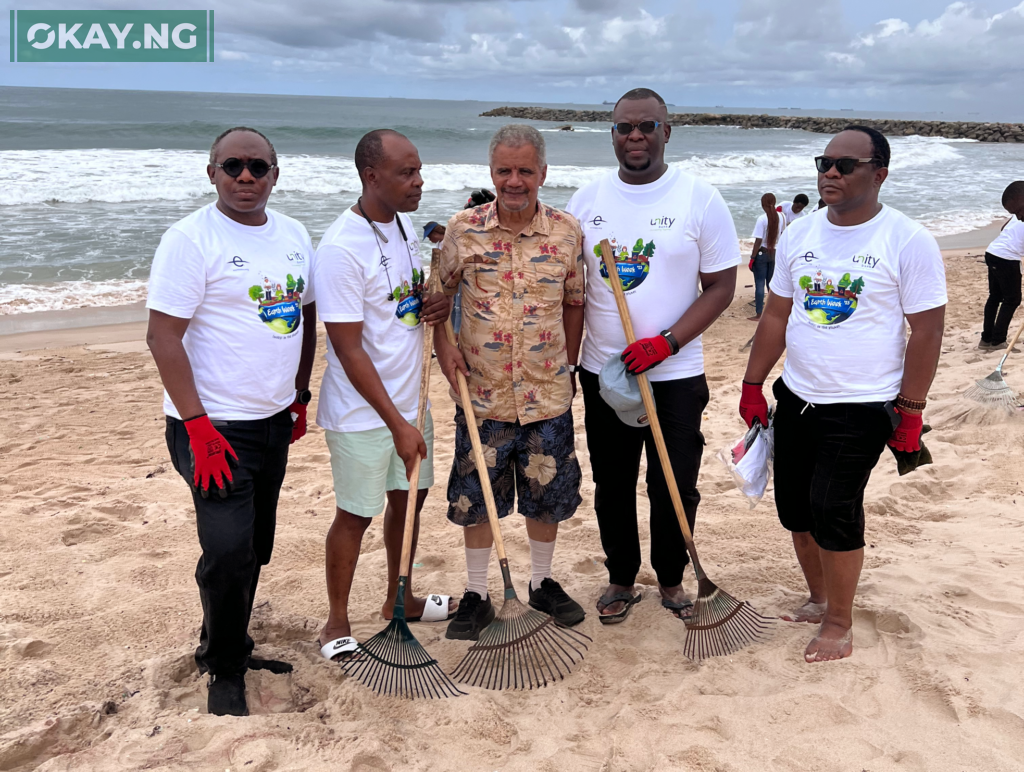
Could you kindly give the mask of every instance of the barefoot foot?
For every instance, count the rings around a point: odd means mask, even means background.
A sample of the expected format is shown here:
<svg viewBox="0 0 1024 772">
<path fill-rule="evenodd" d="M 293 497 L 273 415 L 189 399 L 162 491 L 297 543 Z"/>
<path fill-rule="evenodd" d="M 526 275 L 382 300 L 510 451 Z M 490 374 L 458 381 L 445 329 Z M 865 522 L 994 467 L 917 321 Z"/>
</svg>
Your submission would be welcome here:
<svg viewBox="0 0 1024 772">
<path fill-rule="evenodd" d="M 819 603 L 808 600 L 805 604 L 788 614 L 783 614 L 781 617 L 784 621 L 802 623 L 804 622 L 818 624 L 822 622 L 828 604 L 824 602 Z"/>
<path fill-rule="evenodd" d="M 823 622 L 816 637 L 811 640 L 805 650 L 804 656 L 807 663 L 816 662 L 832 661 L 852 656 L 853 641 L 852 628 L 846 628 L 833 623 Z"/>
</svg>

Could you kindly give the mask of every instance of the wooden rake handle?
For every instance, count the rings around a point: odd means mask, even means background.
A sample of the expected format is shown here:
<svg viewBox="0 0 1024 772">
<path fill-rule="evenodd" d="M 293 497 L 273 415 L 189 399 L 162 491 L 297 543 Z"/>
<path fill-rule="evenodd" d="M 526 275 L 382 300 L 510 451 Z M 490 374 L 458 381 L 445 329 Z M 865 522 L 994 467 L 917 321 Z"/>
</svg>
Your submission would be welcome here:
<svg viewBox="0 0 1024 772">
<path fill-rule="evenodd" d="M 698 559 L 691 531 L 686 516 L 657 414 L 650 385 L 646 374 L 639 374 L 637 379 L 667 486 L 684 539 L 698 579 L 703 578 L 704 574 Z M 601 241 L 601 258 L 606 268 L 628 345 L 636 341 L 624 291 L 618 274 L 614 251 L 607 239 Z"/>
<path fill-rule="evenodd" d="M 400 566 L 400 576 L 407 577 L 409 573 L 418 497 L 418 486 L 422 459 L 417 455 L 409 480 L 409 488 L 407 500 Z M 425 425 L 433 346 L 433 328 L 424 323 L 422 353 L 421 376 L 417 412 L 417 429 L 422 435 Z M 433 248 L 429 281 L 427 290 L 428 296 L 437 290 L 438 283 L 437 272 L 441 251 Z"/>
<path fill-rule="evenodd" d="M 1006 352 L 1003 356 L 999 364 L 999 368 L 1000 372 L 1008 356 L 1024 332 L 1024 322 L 1018 328 L 1016 333 L 1008 345 Z"/>
</svg>

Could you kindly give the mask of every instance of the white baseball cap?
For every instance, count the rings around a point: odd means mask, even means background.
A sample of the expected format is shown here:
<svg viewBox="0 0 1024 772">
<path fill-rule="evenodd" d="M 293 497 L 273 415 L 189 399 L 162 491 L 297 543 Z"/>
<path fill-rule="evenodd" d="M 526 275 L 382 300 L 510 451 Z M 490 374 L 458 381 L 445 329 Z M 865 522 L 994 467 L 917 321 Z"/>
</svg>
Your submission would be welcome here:
<svg viewBox="0 0 1024 772">
<path fill-rule="evenodd" d="M 637 378 L 627 372 L 625 364 L 620 360 L 620 354 L 613 354 L 607 361 L 599 374 L 600 395 L 615 412 L 620 420 L 627 425 L 636 428 L 644 428 L 649 425 L 647 412 L 644 406 Z"/>
</svg>

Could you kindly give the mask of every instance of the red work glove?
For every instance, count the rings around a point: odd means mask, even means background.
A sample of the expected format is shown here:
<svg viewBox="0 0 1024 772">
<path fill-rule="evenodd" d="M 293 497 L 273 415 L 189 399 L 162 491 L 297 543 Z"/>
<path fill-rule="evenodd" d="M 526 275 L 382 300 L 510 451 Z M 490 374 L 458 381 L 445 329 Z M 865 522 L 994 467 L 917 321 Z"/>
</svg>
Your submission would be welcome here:
<svg viewBox="0 0 1024 772">
<path fill-rule="evenodd" d="M 748 427 L 752 427 L 754 420 L 758 420 L 765 428 L 768 424 L 768 405 L 763 393 L 763 384 L 753 384 L 743 380 L 739 408 L 739 412 Z"/>
<path fill-rule="evenodd" d="M 754 262 L 755 258 L 751 257 L 748 263 L 748 269 L 752 271 L 754 266 Z"/>
<path fill-rule="evenodd" d="M 622 353 L 619 359 L 626 364 L 627 371 L 633 375 L 638 375 L 652 368 L 670 356 L 672 352 L 671 346 L 665 336 L 658 336 L 641 339 L 629 345 Z"/>
<path fill-rule="evenodd" d="M 900 417 L 900 423 L 894 431 L 887 444 L 898 451 L 912 452 L 920 450 L 920 442 L 923 426 L 923 414 L 914 414 L 895 408 Z"/>
<path fill-rule="evenodd" d="M 237 468 L 238 456 L 221 433 L 214 428 L 208 416 L 204 415 L 188 420 L 184 424 L 189 436 L 193 467 L 193 489 L 200 491 L 203 498 L 208 498 L 211 486 L 216 486 L 221 498 L 226 498 L 229 487 L 233 481 L 232 468 Z"/>
<path fill-rule="evenodd" d="M 307 429 L 307 411 L 308 405 L 295 402 L 288 408 L 293 421 L 293 429 L 290 444 L 294 444 L 298 440 L 305 436 Z"/>
</svg>

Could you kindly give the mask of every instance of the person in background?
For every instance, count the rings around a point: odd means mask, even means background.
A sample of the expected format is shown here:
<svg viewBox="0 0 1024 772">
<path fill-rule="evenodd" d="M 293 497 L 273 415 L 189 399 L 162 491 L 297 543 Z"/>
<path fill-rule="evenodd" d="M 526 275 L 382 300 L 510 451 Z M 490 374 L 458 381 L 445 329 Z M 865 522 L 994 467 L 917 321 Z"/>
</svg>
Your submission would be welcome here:
<svg viewBox="0 0 1024 772">
<path fill-rule="evenodd" d="M 812 213 L 828 207 L 824 200 L 825 199 L 820 198 L 814 209 Z"/>
<path fill-rule="evenodd" d="M 758 217 L 752 234 L 755 239 L 748 267 L 753 271 L 755 282 L 755 315 L 747 319 L 751 321 L 759 321 L 763 310 L 765 291 L 772 278 L 774 271 L 776 246 L 779 238 L 786 227 L 786 217 L 775 209 L 776 199 L 772 193 L 765 193 L 760 200 L 764 213 Z"/>
<path fill-rule="evenodd" d="M 428 403 L 422 435 L 416 426 L 423 351 L 424 324 L 440 324 L 451 312 L 444 294 L 425 295 L 418 240 L 408 213 L 418 208 L 423 186 L 418 150 L 404 135 L 389 129 L 369 131 L 357 144 L 353 158 L 363 187 L 359 200 L 340 215 L 325 233 L 317 249 L 316 283 L 324 288 L 319 307 L 328 337 L 327 362 L 317 412 L 317 423 L 324 428 L 333 476 L 336 510 L 326 541 L 326 580 L 330 614 L 318 638 L 322 657 L 335 662 L 344 659 L 358 649 L 349 618 L 349 597 L 364 534 L 373 518 L 383 513 L 383 538 L 387 559 L 387 592 L 380 614 L 391 620 L 396 600 L 408 496 L 416 496 L 416 520 L 412 548 L 415 557 L 419 516 L 433 479 L 433 425 Z M 404 603 L 408 622 L 443 621 L 454 610 L 447 595 L 413 596 L 411 573 L 405 589 Z M 418 458 L 421 462 L 418 491 L 409 491 L 409 475 Z"/>
<path fill-rule="evenodd" d="M 988 268 L 988 280 L 989 294 L 984 309 L 983 329 L 979 346 L 982 350 L 995 350 L 1006 348 L 1008 331 L 1014 314 L 1022 299 L 1022 260 L 1024 256 L 1024 181 L 1015 181 L 1005 189 L 1002 198 L 1002 205 L 1012 216 L 995 240 L 987 247 L 985 261 Z"/>
<path fill-rule="evenodd" d="M 204 614 L 195 659 L 201 673 L 209 673 L 208 711 L 215 715 L 248 716 L 244 675 L 249 668 L 289 672 L 292 665 L 250 657 L 255 645 L 247 631 L 261 569 L 269 563 L 274 541 L 278 499 L 285 475 L 290 444 L 305 435 L 308 387 L 316 346 L 316 313 L 310 276 L 315 257 L 307 230 L 298 222 L 266 207 L 279 173 L 275 150 L 267 138 L 255 129 L 237 126 L 221 134 L 212 145 L 207 173 L 218 199 L 175 224 L 163 235 L 153 262 L 148 294 L 149 324 L 147 340 L 165 389 L 166 440 L 173 467 L 191 487 L 201 553 L 195 575 Z M 289 294 L 271 293 L 271 287 L 284 284 Z"/>
<path fill-rule="evenodd" d="M 864 558 L 864 493 L 872 472 L 887 444 L 897 451 L 919 451 L 925 405 L 941 351 L 947 297 L 943 258 L 934 237 L 921 224 L 877 201 L 887 176 L 891 150 L 885 137 L 875 129 L 852 125 L 836 135 L 816 161 L 819 191 L 829 208 L 787 231 L 779 244 L 777 266 L 764 316 L 757 328 L 741 389 L 739 412 L 747 425 L 768 424 L 768 408 L 762 385 L 784 352 L 786 357 L 781 377 L 774 382 L 775 498 L 780 523 L 789 531 L 810 595 L 806 603 L 783 619 L 821 624 L 803 654 L 808 663 L 851 657 L 853 649 L 853 604 Z M 813 288 L 811 273 L 820 271 L 834 290 L 824 292 Z"/>
<path fill-rule="evenodd" d="M 457 614 L 446 631 L 447 638 L 474 640 L 495 615 L 487 584 L 492 541 L 478 470 L 473 460 L 467 420 L 477 422 L 499 518 L 510 514 L 516 497 L 519 513 L 525 517 L 532 569 L 528 603 L 566 626 L 582 622 L 586 614 L 551 575 L 559 523 L 572 517 L 580 504 L 581 469 L 576 454 L 571 404 L 576 391 L 574 371 L 583 334 L 584 285 L 581 230 L 576 218 L 537 201 L 547 170 L 544 137 L 532 126 L 509 124 L 496 131 L 489 146 L 490 171 L 498 199 L 458 213 L 449 221 L 439 271 L 446 293 L 461 288 L 464 326 L 456 347 L 449 344 L 443 335 L 434 336 L 438 363 L 453 389 L 457 389 L 456 368 L 466 376 L 473 399 L 472 416 L 457 403 L 455 449 L 448 489 L 448 519 L 463 528 L 468 582 Z"/>
<path fill-rule="evenodd" d="M 690 527 L 694 526 L 701 497 L 697 485 L 704 444 L 700 423 L 709 398 L 701 334 L 719 319 L 733 299 L 740 255 L 735 226 L 727 205 L 716 188 L 664 161 L 671 132 L 665 100 L 653 90 L 639 87 L 624 94 L 615 106 L 609 136 L 618 166 L 576 191 L 566 208 L 582 225 L 587 281 L 586 335 L 581 360 L 580 381 L 584 396 L 586 437 L 595 485 L 594 503 L 609 580 L 596 603 L 603 624 L 621 623 L 641 596 L 634 584 L 642 562 L 637 500 L 641 457 L 646 450 L 646 476 L 650 526 L 650 563 L 657 577 L 661 606 L 680 620 L 692 616 L 693 604 L 682 584 L 688 557 L 650 426 L 625 425 L 601 395 L 600 374 L 609 361 L 622 360 L 631 374 L 648 373 L 672 468 Z M 614 258 L 638 340 L 628 346 L 612 288 L 603 261 Z M 603 239 L 608 239 L 616 255 L 601 255 Z"/>
<path fill-rule="evenodd" d="M 446 228 L 435 221 L 430 221 L 424 226 L 423 233 L 423 239 L 428 240 L 433 244 L 439 244 L 443 241 L 446 230 Z"/>
<path fill-rule="evenodd" d="M 791 203 L 787 202 L 782 203 L 778 209 L 784 216 L 786 226 L 790 225 L 793 221 L 806 214 L 806 208 L 809 203 L 809 199 L 806 195 L 801 193 L 796 195 Z"/>
</svg>

